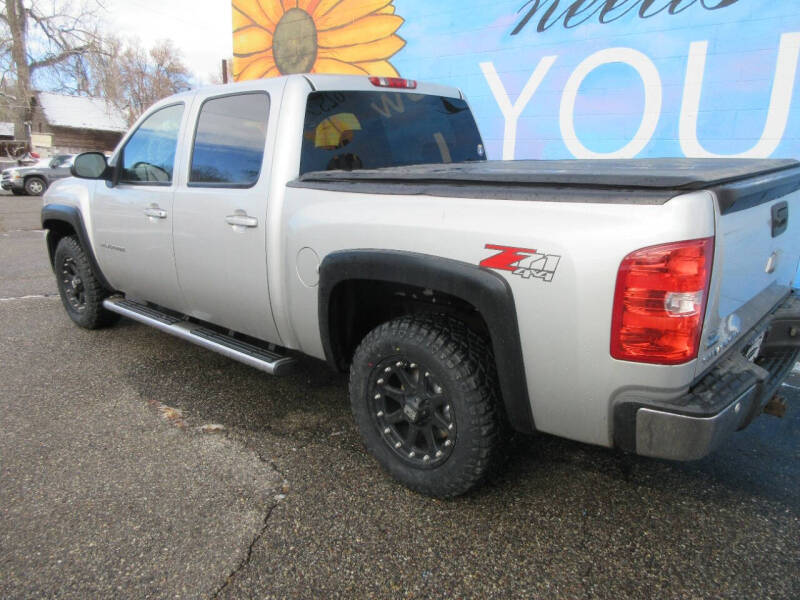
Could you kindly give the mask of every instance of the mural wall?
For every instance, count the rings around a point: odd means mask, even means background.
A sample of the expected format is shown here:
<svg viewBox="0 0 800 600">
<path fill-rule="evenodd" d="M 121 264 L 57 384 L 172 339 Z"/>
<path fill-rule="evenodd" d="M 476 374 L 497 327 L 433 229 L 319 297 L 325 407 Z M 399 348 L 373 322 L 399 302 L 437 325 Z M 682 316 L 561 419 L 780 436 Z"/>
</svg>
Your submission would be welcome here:
<svg viewBox="0 0 800 600">
<path fill-rule="evenodd" d="M 298 72 L 325 72 L 396 75 L 460 86 L 473 106 L 491 158 L 524 158 L 689 156 L 800 157 L 800 101 L 797 97 L 797 69 L 800 50 L 800 0 L 468 0 L 432 2 L 428 0 L 233 0 L 234 74 L 240 80 Z"/>
<path fill-rule="evenodd" d="M 234 72 L 240 80 L 304 71 L 396 75 L 454 85 L 465 91 L 478 120 L 490 158 L 548 158 L 692 156 L 800 157 L 800 102 L 798 86 L 798 57 L 800 53 L 800 0 L 233 0 Z"/>
<path fill-rule="evenodd" d="M 396 15 L 392 0 L 233 0 L 234 80 L 245 80 L 307 72 L 397 76 L 398 72 L 388 60 L 404 47 L 405 41 L 395 33 L 404 23 L 404 19 Z"/>
</svg>

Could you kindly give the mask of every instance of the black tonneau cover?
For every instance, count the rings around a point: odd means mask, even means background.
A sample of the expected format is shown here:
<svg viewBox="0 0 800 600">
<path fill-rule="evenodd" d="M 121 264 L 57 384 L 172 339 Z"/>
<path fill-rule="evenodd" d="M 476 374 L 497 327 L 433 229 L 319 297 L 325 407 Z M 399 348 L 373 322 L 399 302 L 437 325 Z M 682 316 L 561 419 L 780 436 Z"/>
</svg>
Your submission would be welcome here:
<svg viewBox="0 0 800 600">
<path fill-rule="evenodd" d="M 800 187 L 800 162 L 789 159 L 720 159 L 656 158 L 652 159 L 617 159 L 489 161 L 449 164 L 430 164 L 367 170 L 309 172 L 288 185 L 295 187 L 386 194 L 419 194 L 461 197 L 646 204 L 662 204 L 678 194 L 693 190 L 710 189 L 716 192 L 723 212 L 740 209 L 784 195 Z"/>
</svg>

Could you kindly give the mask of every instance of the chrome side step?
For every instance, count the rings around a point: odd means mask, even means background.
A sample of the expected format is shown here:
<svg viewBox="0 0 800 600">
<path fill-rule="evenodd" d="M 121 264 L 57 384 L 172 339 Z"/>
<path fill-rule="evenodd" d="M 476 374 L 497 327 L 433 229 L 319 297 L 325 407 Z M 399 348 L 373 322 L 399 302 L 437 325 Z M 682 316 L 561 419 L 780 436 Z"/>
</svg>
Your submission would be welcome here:
<svg viewBox="0 0 800 600">
<path fill-rule="evenodd" d="M 102 305 L 108 310 L 114 312 L 228 357 L 273 375 L 282 375 L 287 373 L 295 362 L 293 357 L 282 355 L 272 351 L 214 331 L 200 324 L 185 321 L 136 302 L 117 297 L 105 299 Z"/>
</svg>

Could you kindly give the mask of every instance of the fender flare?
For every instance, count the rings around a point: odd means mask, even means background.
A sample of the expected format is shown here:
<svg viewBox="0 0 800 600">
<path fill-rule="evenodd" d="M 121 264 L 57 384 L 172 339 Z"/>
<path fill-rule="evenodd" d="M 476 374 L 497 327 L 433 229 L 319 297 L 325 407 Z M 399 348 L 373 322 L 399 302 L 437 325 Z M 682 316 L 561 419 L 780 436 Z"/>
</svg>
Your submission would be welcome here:
<svg viewBox="0 0 800 600">
<path fill-rule="evenodd" d="M 48 188 L 51 183 L 50 179 L 42 173 L 30 173 L 23 176 L 23 181 L 26 181 L 31 178 L 34 177 L 42 180 Z"/>
<path fill-rule="evenodd" d="M 99 282 L 109 291 L 114 290 L 102 272 L 97 261 L 92 247 L 79 209 L 73 206 L 57 204 L 47 204 L 42 207 L 41 216 L 42 228 L 48 231 L 47 236 L 48 241 L 47 245 L 51 266 L 54 266 L 55 243 L 51 243 L 51 233 L 58 223 L 64 223 L 70 226 L 75 232 L 82 247 L 86 253 L 92 268 Z"/>
<path fill-rule="evenodd" d="M 459 298 L 475 307 L 488 327 L 495 359 L 500 390 L 508 419 L 514 430 L 531 434 L 535 429 L 526 379 L 515 303 L 510 285 L 503 277 L 494 272 L 466 262 L 412 252 L 360 249 L 334 252 L 325 257 L 320 266 L 318 314 L 322 343 L 326 358 L 333 367 L 340 368 L 342 363 L 332 338 L 330 306 L 334 290 L 340 283 L 350 280 L 368 280 L 404 284 L 438 291 Z"/>
</svg>

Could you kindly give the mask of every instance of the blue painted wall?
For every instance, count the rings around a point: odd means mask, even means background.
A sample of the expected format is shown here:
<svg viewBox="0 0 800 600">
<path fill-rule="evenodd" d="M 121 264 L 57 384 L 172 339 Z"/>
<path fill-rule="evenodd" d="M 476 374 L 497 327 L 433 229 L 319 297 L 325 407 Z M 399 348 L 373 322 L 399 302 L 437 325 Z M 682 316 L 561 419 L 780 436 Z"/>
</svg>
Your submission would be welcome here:
<svg viewBox="0 0 800 600">
<path fill-rule="evenodd" d="M 800 51 L 800 0 L 463 0 L 457 1 L 395 0 L 396 14 L 406 19 L 398 33 L 408 44 L 390 60 L 403 76 L 455 85 L 464 90 L 476 114 L 490 158 L 530 158 L 700 156 L 800 157 L 800 95 L 797 64 Z"/>
</svg>

